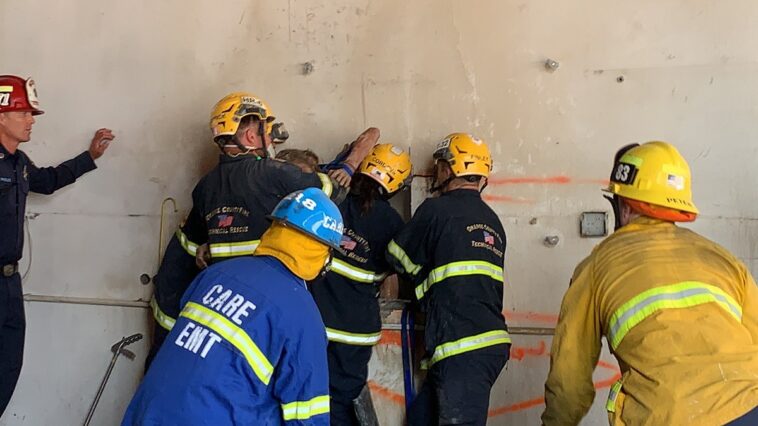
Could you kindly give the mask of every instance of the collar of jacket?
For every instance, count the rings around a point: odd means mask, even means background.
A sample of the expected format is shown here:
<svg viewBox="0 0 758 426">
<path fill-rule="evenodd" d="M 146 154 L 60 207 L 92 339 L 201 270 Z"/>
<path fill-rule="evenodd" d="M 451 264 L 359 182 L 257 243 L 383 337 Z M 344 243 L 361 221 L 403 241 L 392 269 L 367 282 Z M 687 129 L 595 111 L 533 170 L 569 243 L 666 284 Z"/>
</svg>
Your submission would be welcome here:
<svg viewBox="0 0 758 426">
<path fill-rule="evenodd" d="M 21 149 L 17 148 L 16 152 L 12 154 L 1 144 L 0 145 L 0 160 L 5 159 L 15 159 L 20 157 Z"/>
<path fill-rule="evenodd" d="M 660 227 L 665 228 L 672 227 L 676 226 L 675 223 L 658 219 L 652 218 L 645 216 L 641 216 L 636 218 L 626 225 L 619 229 L 616 233 L 633 231 L 650 228 L 651 227 Z"/>
<path fill-rule="evenodd" d="M 457 197 L 462 196 L 473 196 L 480 197 L 480 194 L 478 190 L 474 189 L 462 188 L 458 188 L 460 189 L 455 189 L 451 191 L 444 192 L 441 196 L 453 196 Z"/>
<path fill-rule="evenodd" d="M 264 158 L 259 157 L 251 153 L 247 153 L 249 154 L 244 154 L 234 157 L 224 154 L 220 154 L 219 163 L 228 163 L 242 161 L 258 161 Z"/>
<path fill-rule="evenodd" d="M 2 159 L 4 157 L 9 157 L 13 154 L 10 154 L 8 150 L 1 144 L 0 145 L 0 159 Z"/>
</svg>

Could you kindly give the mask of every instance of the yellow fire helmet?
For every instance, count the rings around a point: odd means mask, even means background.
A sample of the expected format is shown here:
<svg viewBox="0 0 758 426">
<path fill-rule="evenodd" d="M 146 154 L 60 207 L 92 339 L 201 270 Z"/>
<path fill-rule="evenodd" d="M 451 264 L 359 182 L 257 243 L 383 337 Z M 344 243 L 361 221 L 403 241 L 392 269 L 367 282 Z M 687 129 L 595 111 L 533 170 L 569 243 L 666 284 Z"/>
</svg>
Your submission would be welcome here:
<svg viewBox="0 0 758 426">
<path fill-rule="evenodd" d="M 412 170 L 412 166 L 410 156 L 406 151 L 401 148 L 388 143 L 375 145 L 359 166 L 358 172 L 368 176 L 378 182 L 387 194 L 391 194 L 405 186 L 410 179 Z"/>
<path fill-rule="evenodd" d="M 609 186 L 606 191 L 627 199 L 639 201 L 674 210 L 695 214 L 700 213 L 692 201 L 691 182 L 691 172 L 687 162 L 673 145 L 659 141 L 651 141 L 635 147 L 625 152 L 614 165 Z"/>
<path fill-rule="evenodd" d="M 249 93 L 243 92 L 236 92 L 228 95 L 218 101 L 211 112 L 210 125 L 215 140 L 218 136 L 230 135 L 234 135 L 238 129 L 241 121 L 245 116 L 253 115 L 266 123 L 266 132 L 270 134 L 275 118 L 267 104 L 261 99 Z"/>
<path fill-rule="evenodd" d="M 488 146 L 484 141 L 466 133 L 454 133 L 449 135 L 438 144 L 433 154 L 434 161 L 445 160 L 450 164 L 453 173 L 456 177 L 471 176 L 477 176 L 488 177 L 492 167 L 492 161 L 490 152 Z"/>
</svg>

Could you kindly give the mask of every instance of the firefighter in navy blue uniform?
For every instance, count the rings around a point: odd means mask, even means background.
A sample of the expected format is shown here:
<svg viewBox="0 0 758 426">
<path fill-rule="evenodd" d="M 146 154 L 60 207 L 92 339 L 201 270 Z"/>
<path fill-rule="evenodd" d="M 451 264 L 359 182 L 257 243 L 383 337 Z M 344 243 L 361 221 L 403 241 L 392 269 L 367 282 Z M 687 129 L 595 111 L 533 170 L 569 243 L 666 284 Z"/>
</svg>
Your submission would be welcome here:
<svg viewBox="0 0 758 426">
<path fill-rule="evenodd" d="M 340 163 L 340 167 L 329 174 L 305 173 L 296 166 L 268 157 L 273 150 L 272 130 L 276 128 L 271 111 L 265 102 L 248 93 L 233 93 L 220 100 L 211 113 L 210 126 L 214 135 L 214 141 L 222 151 L 218 165 L 197 184 L 192 195 L 194 205 L 186 221 L 169 243 L 155 281 L 155 296 L 151 303 L 156 325 L 151 349 L 146 362 L 147 368 L 171 328 L 180 309 L 179 301 L 184 291 L 200 269 L 213 262 L 253 253 L 261 236 L 269 226 L 266 216 L 282 198 L 293 191 L 310 187 L 318 187 L 338 201 L 344 198 L 348 188 L 341 187 L 343 176 L 357 167 L 379 137 L 379 129 L 369 128 L 354 143 L 350 156 Z"/>
<path fill-rule="evenodd" d="M 481 198 L 480 192 L 484 187 L 492 165 L 489 150 L 484 142 L 468 134 L 454 133 L 438 144 L 433 156 L 435 161 L 433 192 L 440 191 L 442 196 L 425 200 L 411 220 L 388 245 L 388 259 L 398 271 L 410 277 L 414 285 L 415 295 L 426 314 L 425 339 L 426 357 L 421 366 L 428 369 L 426 380 L 408 412 L 409 425 L 486 425 L 490 390 L 507 361 L 511 342 L 503 316 L 503 271 L 506 236 L 500 220 Z"/>
<path fill-rule="evenodd" d="M 18 262 L 22 256 L 24 237 L 23 227 L 27 196 L 30 191 L 43 194 L 50 194 L 63 187 L 72 183 L 80 176 L 96 168 L 94 161 L 102 155 L 114 137 L 109 129 L 101 129 L 96 132 L 88 151 L 55 167 L 38 168 L 23 151 L 18 149 L 19 144 L 30 140 L 34 117 L 44 113 L 40 109 L 33 80 L 6 75 L 0 77 L 0 417 L 4 411 L 14 391 L 22 365 L 25 331 L 25 320 L 21 281 L 18 271 Z"/>
<path fill-rule="evenodd" d="M 328 349 L 332 425 L 359 425 L 353 405 L 366 383 L 372 348 L 380 339 L 381 321 L 377 297 L 379 285 L 391 270 L 384 255 L 388 243 L 403 225 L 402 219 L 387 200 L 405 185 L 411 174 L 411 162 L 408 153 L 390 144 L 377 145 L 361 164 L 351 183 L 351 192 L 339 207 L 345 222 L 345 228 L 341 244 L 344 254 L 336 254 L 329 271 L 323 278 L 311 284 L 311 289 L 324 321 L 329 342 Z"/>
<path fill-rule="evenodd" d="M 210 124 L 214 135 L 214 141 L 223 151 L 219 165 L 201 179 L 193 191 L 193 209 L 190 214 L 198 215 L 197 220 L 187 222 L 201 224 L 193 229 L 185 226 L 184 231 L 189 240 L 198 244 L 197 258 L 201 268 L 209 263 L 253 252 L 267 226 L 265 216 L 287 193 L 309 187 L 319 187 L 337 203 L 343 199 L 347 192 L 328 176 L 321 173 L 305 173 L 296 166 L 274 159 L 270 154 L 272 145 L 270 131 L 274 118 L 269 108 L 262 100 L 245 93 L 233 93 L 219 101 L 212 112 Z M 369 148 L 353 149 L 351 157 L 342 162 L 346 170 L 355 170 L 362 160 L 379 137 L 378 129 L 370 128 L 360 136 L 354 145 Z M 341 169 L 332 174 L 341 174 L 346 172 Z"/>
<path fill-rule="evenodd" d="M 201 273 L 184 295 L 182 311 L 126 411 L 121 425 L 329 425 L 328 369 L 324 325 L 305 283 L 321 274 L 329 262 L 331 249 L 339 249 L 343 223 L 338 207 L 319 189 L 309 188 L 289 195 L 278 204 L 272 213 L 273 225 L 265 232 L 253 257 L 242 257 L 214 264 Z"/>
</svg>

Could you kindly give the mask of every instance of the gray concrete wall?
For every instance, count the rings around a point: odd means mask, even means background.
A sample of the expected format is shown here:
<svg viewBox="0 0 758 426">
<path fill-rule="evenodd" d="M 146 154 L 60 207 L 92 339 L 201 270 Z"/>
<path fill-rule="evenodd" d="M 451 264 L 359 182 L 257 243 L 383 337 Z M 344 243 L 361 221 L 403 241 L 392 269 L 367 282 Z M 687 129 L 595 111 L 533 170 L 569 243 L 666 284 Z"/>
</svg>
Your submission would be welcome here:
<svg viewBox="0 0 758 426">
<path fill-rule="evenodd" d="M 703 214 L 692 227 L 726 246 L 756 269 L 755 121 L 758 4 L 749 0 L 627 1 L 398 0 L 176 1 L 80 1 L 4 0 L 0 3 L 0 72 L 35 76 L 46 115 L 40 117 L 26 150 L 38 164 L 52 164 L 84 151 L 94 129 L 111 126 L 119 138 L 94 172 L 52 197 L 33 196 L 29 204 L 32 257 L 24 291 L 36 294 L 146 301 L 151 289 L 138 284 L 139 273 L 155 273 L 160 201 L 171 195 L 179 201 L 180 213 L 169 215 L 173 225 L 189 207 L 189 193 L 197 178 L 216 162 L 206 123 L 211 105 L 230 90 L 248 90 L 266 99 L 292 132 L 291 146 L 312 148 L 328 157 L 368 125 L 381 127 L 384 140 L 410 147 L 418 170 L 423 170 L 434 143 L 450 131 L 470 131 L 489 141 L 495 156 L 495 173 L 486 194 L 508 231 L 506 308 L 511 325 L 551 326 L 574 265 L 599 241 L 578 237 L 578 217 L 582 211 L 609 209 L 598 191 L 608 174 L 613 153 L 622 144 L 662 138 L 678 145 L 694 170 L 695 199 Z M 0 425 L 77 424 L 84 416 L 109 359 L 109 346 L 123 335 L 146 330 L 147 314 L 141 309 L 29 303 L 26 363 L 16 395 Z M 539 416 L 550 338 L 515 337 L 516 356 L 493 389 L 491 424 L 535 424 Z M 387 425 L 399 423 L 397 354 L 389 336 L 371 363 L 376 402 Z M 116 424 L 138 381 L 142 363 L 121 360 L 95 417 L 95 424 Z M 607 354 L 596 375 L 600 395 L 585 425 L 605 424 L 602 401 L 616 370 Z M 548 72 L 542 64 L 548 57 L 561 62 L 558 71 Z M 541 243 L 548 234 L 561 237 L 556 248 Z M 313 72 L 303 75 L 304 62 L 313 62 Z M 144 357 L 144 344 L 134 349 Z"/>
</svg>

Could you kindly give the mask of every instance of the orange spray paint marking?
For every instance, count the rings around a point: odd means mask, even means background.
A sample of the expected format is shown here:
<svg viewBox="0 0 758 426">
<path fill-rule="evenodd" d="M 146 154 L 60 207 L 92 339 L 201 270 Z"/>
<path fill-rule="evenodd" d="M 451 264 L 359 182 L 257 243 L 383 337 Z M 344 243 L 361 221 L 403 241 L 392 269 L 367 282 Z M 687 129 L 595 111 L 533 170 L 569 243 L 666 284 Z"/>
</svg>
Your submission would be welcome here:
<svg viewBox="0 0 758 426">
<path fill-rule="evenodd" d="M 577 179 L 566 176 L 558 175 L 560 176 L 538 177 L 522 177 L 500 178 L 492 178 L 488 180 L 488 184 L 493 186 L 508 185 L 541 184 L 556 184 L 560 185 L 571 184 L 588 184 L 606 186 L 609 184 L 609 180 L 605 179 Z"/>
<path fill-rule="evenodd" d="M 544 405 L 545 401 L 544 397 L 540 397 L 538 398 L 532 399 L 520 402 L 506 406 L 496 408 L 488 411 L 488 417 L 490 418 L 499 416 L 508 413 L 521 411 L 538 406 Z"/>
<path fill-rule="evenodd" d="M 509 413 L 517 412 L 544 405 L 545 401 L 544 397 L 538 397 L 521 401 L 511 404 L 494 408 L 488 411 L 488 418 L 497 417 Z M 366 383 L 373 394 L 401 407 L 405 404 L 405 394 L 399 393 L 380 385 L 372 380 L 370 380 Z M 615 372 L 612 377 L 594 382 L 594 388 L 597 390 L 610 387 L 621 378 L 621 373 L 617 366 L 611 363 L 604 361 L 599 361 L 596 366 Z M 539 346 L 534 348 L 512 347 L 511 354 L 512 359 L 520 360 L 527 356 L 541 356 L 546 354 L 546 345 L 545 340 L 541 340 Z M 400 345 L 400 332 L 393 330 L 384 330 L 379 344 L 396 345 Z"/>
<path fill-rule="evenodd" d="M 580 179 L 575 182 L 582 184 L 595 184 L 600 185 L 604 187 L 607 187 L 610 183 L 611 182 L 607 179 Z"/>
<path fill-rule="evenodd" d="M 376 395 L 384 398 L 388 400 L 397 405 L 405 405 L 405 396 L 402 394 L 393 391 L 378 384 L 372 380 L 368 380 L 367 384 L 371 392 Z"/>
<path fill-rule="evenodd" d="M 380 339 L 378 343 L 380 345 L 401 346 L 402 342 L 400 332 L 395 330 L 382 330 Z"/>
<path fill-rule="evenodd" d="M 527 356 L 540 356 L 546 354 L 546 345 L 544 340 L 542 340 L 537 347 L 533 348 L 525 347 L 512 346 L 510 352 L 510 359 L 521 360 Z"/>
<path fill-rule="evenodd" d="M 567 184 L 572 182 L 572 178 L 565 176 L 555 176 L 551 177 L 527 177 L 505 178 L 493 178 L 488 180 L 488 184 L 491 185 L 528 184 Z"/>
<path fill-rule="evenodd" d="M 602 368 L 604 368 L 609 369 L 616 372 L 620 372 L 620 371 L 617 366 L 608 362 L 600 360 L 597 365 Z"/>
<path fill-rule="evenodd" d="M 481 196 L 485 201 L 496 202 L 503 202 L 517 204 L 532 204 L 536 203 L 532 200 L 527 199 L 501 195 L 496 195 L 487 194 Z"/>
</svg>

